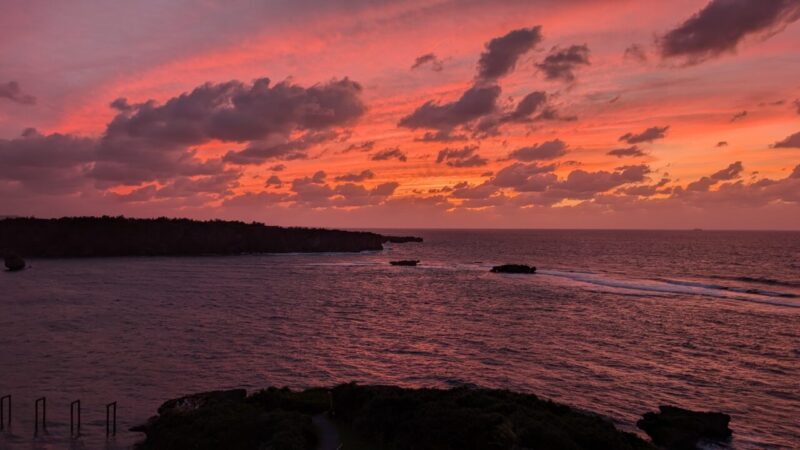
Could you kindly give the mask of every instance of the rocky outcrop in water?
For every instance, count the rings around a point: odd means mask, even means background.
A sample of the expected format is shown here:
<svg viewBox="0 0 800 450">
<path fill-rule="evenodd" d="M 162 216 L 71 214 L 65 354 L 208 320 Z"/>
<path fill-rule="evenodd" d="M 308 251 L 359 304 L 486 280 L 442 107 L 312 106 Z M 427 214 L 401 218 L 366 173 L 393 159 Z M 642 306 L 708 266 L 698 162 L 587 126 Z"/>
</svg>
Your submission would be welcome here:
<svg viewBox="0 0 800 450">
<path fill-rule="evenodd" d="M 394 266 L 416 266 L 418 265 L 420 261 L 418 260 L 400 260 L 396 261 L 390 261 L 390 264 Z"/>
<path fill-rule="evenodd" d="M 314 450 L 317 439 L 310 415 L 306 412 L 325 410 L 324 396 L 318 395 L 322 402 L 310 408 L 303 408 L 298 394 L 285 390 L 272 389 L 247 397 L 245 390 L 237 390 L 206 392 L 167 401 L 158 410 L 158 415 L 151 418 L 145 424 L 131 428 L 131 431 L 143 432 L 147 437 L 135 447 L 142 450 L 162 450 L 183 449 L 206 450 L 229 449 L 257 449 Z"/>
<path fill-rule="evenodd" d="M 698 412 L 671 406 L 660 406 L 658 413 L 651 412 L 644 414 L 642 419 L 637 422 L 637 427 L 645 431 L 656 445 L 663 447 L 669 450 L 695 450 L 700 441 L 724 441 L 730 439 L 733 431 L 729 428 L 730 416 L 726 414 L 714 412 Z"/>
<path fill-rule="evenodd" d="M 100 257 L 104 256 L 221 255 L 252 253 L 337 252 L 381 251 L 385 242 L 419 242 L 421 238 L 385 236 L 376 233 L 306 228 L 288 228 L 233 221 L 198 221 L 186 219 L 133 219 L 121 217 L 78 217 L 56 219 L 10 218 L 0 220 L 0 248 L 11 248 L 30 257 Z"/>
<path fill-rule="evenodd" d="M 536 271 L 536 267 L 526 265 L 518 264 L 503 264 L 505 265 L 494 266 L 491 270 L 492 273 L 522 274 L 534 274 Z"/>
<path fill-rule="evenodd" d="M 633 434 L 619 431 L 609 420 L 527 394 L 470 387 L 448 389 L 410 389 L 388 386 L 364 386 L 345 384 L 329 389 L 314 388 L 303 391 L 271 388 L 246 396 L 242 390 L 204 393 L 168 401 L 159 408 L 159 415 L 133 430 L 144 432 L 147 438 L 138 445 L 142 450 L 183 449 L 208 450 L 221 448 L 244 449 L 313 450 L 318 440 L 311 417 L 331 411 L 332 422 L 340 432 L 343 448 L 398 449 L 512 450 L 541 448 L 552 449 L 575 449 L 655 450 L 650 444 Z"/>
<path fill-rule="evenodd" d="M 19 271 L 25 269 L 26 263 L 23 258 L 17 255 L 13 254 L 9 254 L 4 257 L 4 263 L 6 268 L 10 271 Z"/>
</svg>

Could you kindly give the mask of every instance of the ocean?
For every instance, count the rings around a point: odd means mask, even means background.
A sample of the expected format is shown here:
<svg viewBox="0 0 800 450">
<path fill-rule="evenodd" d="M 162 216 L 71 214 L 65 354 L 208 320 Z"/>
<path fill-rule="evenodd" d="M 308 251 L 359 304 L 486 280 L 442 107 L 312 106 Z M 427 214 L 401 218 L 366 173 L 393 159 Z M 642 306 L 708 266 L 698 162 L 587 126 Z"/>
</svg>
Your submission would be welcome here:
<svg viewBox="0 0 800 450">
<path fill-rule="evenodd" d="M 32 259 L 29 271 L 0 274 L 0 395 L 12 395 L 12 430 L 0 432 L 1 449 L 128 448 L 143 436 L 126 430 L 148 419 L 166 399 L 198 391 L 242 387 L 252 390 L 270 386 L 305 387 L 350 382 L 442 387 L 470 384 L 529 392 L 610 417 L 622 429 L 634 432 L 636 419 L 662 404 L 730 413 L 734 435 L 730 448 L 800 448 L 800 232 L 488 230 L 376 230 L 384 234 L 420 235 L 425 242 L 389 245 L 382 251 L 353 254 L 311 254 L 73 259 Z M 488 270 L 500 263 L 526 263 L 539 267 L 536 275 L 495 275 Z M 33 439 L 34 400 L 47 397 L 47 431 Z M 82 438 L 69 440 L 69 404 L 79 398 L 82 408 Z M 118 433 L 114 439 L 105 439 L 105 404 L 118 401 Z M 395 259 L 420 259 L 419 267 L 390 266 Z"/>
</svg>

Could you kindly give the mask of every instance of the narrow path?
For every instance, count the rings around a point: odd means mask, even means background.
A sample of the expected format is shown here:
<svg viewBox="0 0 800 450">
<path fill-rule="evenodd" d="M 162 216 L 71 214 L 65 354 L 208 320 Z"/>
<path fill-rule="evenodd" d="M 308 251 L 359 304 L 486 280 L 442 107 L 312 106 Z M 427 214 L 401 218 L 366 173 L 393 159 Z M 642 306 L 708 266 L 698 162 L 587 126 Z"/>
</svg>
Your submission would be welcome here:
<svg viewBox="0 0 800 450">
<path fill-rule="evenodd" d="M 316 450 L 337 450 L 340 446 L 341 442 L 338 431 L 334 425 L 329 419 L 326 414 L 319 414 L 312 417 L 312 420 L 317 429 L 319 438 L 319 443 Z"/>
</svg>

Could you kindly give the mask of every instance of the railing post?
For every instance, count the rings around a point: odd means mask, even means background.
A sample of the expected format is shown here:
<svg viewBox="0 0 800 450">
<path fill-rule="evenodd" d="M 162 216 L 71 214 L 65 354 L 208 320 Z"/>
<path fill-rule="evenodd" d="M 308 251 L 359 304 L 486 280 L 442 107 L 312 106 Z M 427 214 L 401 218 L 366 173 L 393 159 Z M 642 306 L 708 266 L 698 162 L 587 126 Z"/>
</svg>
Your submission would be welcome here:
<svg viewBox="0 0 800 450">
<path fill-rule="evenodd" d="M 117 424 L 117 419 L 116 421 L 117 413 L 117 402 L 115 401 L 106 405 L 106 434 L 107 438 L 110 435 L 116 436 Z M 110 415 L 113 414 L 113 416 Z"/>
<path fill-rule="evenodd" d="M 4 430 L 7 426 L 10 430 L 11 418 L 11 395 L 7 395 L 0 397 L 0 430 Z M 5 409 L 6 399 L 7 401 L 7 412 L 8 416 L 9 417 L 5 418 Z"/>
<path fill-rule="evenodd" d="M 81 404 L 80 400 L 76 400 L 70 403 L 70 437 L 76 437 L 80 436 L 81 422 Z M 75 429 L 75 417 L 77 411 L 77 426 Z"/>
<path fill-rule="evenodd" d="M 46 397 L 42 397 L 35 400 L 35 436 L 38 436 L 39 430 L 39 404 L 42 403 L 42 412 L 41 416 L 42 420 L 42 430 L 46 432 Z"/>
</svg>

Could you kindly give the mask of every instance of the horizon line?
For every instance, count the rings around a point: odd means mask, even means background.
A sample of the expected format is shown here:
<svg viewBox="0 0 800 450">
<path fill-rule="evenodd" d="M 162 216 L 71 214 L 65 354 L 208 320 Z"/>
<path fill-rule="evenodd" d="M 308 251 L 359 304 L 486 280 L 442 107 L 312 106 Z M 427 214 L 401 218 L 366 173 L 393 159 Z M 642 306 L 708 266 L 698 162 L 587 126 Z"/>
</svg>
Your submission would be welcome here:
<svg viewBox="0 0 800 450">
<path fill-rule="evenodd" d="M 624 228 L 559 227 L 437 227 L 415 226 L 394 227 L 378 226 L 365 226 L 357 227 L 326 225 L 282 225 L 272 224 L 262 221 L 249 221 L 242 219 L 224 219 L 218 218 L 200 219 L 188 217 L 170 216 L 158 216 L 140 217 L 121 215 L 68 215 L 56 217 L 40 217 L 33 215 L 0 215 L 0 220 L 11 219 L 42 219 L 46 220 L 70 218 L 100 218 L 105 217 L 135 219 L 158 219 L 162 218 L 182 220 L 205 221 L 224 221 L 250 223 L 257 223 L 267 226 L 275 226 L 287 228 L 316 228 L 339 229 L 349 231 L 394 230 L 445 231 L 680 231 L 703 232 L 800 232 L 800 228 L 711 228 L 697 227 L 675 228 L 638 228 L 634 227 Z"/>
</svg>

